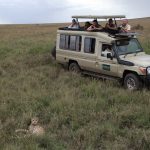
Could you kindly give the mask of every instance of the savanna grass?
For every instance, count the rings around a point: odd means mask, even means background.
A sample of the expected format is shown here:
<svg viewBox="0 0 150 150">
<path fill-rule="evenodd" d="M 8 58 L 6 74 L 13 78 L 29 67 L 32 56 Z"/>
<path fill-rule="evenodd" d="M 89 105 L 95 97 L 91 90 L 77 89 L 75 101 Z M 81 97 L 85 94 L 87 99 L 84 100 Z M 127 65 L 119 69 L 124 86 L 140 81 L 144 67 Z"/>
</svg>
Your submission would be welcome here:
<svg viewBox="0 0 150 150">
<path fill-rule="evenodd" d="M 0 149 L 21 150 L 19 149 L 36 150 L 49 149 L 56 150 L 85 149 L 89 150 L 106 149 L 150 149 L 150 94 L 147 89 L 143 89 L 142 91 L 130 92 L 124 89 L 119 83 L 110 81 L 105 81 L 70 73 L 51 59 L 50 50 L 54 45 L 56 34 L 56 30 L 59 25 L 20 25 L 16 26 L 0 26 L 0 36 L 4 38 L 0 40 Z M 18 138 L 14 131 L 19 128 L 27 128 L 31 117 L 36 116 L 40 117 L 40 122 L 46 130 L 46 134 L 42 137 Z M 147 53 L 150 53 L 149 42 L 147 39 L 140 39 Z M 143 23 L 144 29 L 148 29 L 144 25 Z M 150 36 L 148 32 L 146 36 Z"/>
</svg>

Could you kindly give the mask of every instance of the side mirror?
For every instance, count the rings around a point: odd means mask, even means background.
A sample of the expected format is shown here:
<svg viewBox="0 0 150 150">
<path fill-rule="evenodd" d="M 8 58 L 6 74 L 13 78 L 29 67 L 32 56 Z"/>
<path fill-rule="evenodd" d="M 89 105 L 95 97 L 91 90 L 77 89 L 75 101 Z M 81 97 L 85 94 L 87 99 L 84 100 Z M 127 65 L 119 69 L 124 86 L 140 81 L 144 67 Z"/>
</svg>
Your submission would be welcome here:
<svg viewBox="0 0 150 150">
<path fill-rule="evenodd" d="M 112 61 L 113 59 L 112 53 L 108 53 L 107 56 L 107 58 L 111 59 Z"/>
</svg>

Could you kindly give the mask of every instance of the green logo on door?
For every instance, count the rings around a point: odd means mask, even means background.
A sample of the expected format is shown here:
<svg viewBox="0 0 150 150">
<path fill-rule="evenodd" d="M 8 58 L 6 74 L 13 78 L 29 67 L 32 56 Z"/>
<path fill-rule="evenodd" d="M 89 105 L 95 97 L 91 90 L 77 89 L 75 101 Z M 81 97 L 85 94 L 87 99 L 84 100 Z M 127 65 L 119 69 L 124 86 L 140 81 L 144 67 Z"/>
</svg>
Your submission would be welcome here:
<svg viewBox="0 0 150 150">
<path fill-rule="evenodd" d="M 103 70 L 110 71 L 110 65 L 103 64 L 102 66 Z"/>
</svg>

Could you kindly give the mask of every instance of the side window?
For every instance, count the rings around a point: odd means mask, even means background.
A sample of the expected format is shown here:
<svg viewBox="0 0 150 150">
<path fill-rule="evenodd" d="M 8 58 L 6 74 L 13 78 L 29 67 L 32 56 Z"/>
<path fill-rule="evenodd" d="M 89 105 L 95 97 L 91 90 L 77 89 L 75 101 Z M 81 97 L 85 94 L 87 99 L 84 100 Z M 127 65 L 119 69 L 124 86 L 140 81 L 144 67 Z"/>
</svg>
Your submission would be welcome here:
<svg viewBox="0 0 150 150">
<path fill-rule="evenodd" d="M 96 39 L 94 38 L 85 38 L 84 43 L 84 51 L 85 53 L 89 53 L 94 54 L 95 52 L 95 47 Z"/>
<path fill-rule="evenodd" d="M 76 36 L 70 36 L 70 45 L 69 49 L 72 50 L 76 50 Z"/>
<path fill-rule="evenodd" d="M 64 35 L 60 35 L 60 46 L 59 44 L 60 49 L 69 50 L 76 51 L 80 52 L 78 51 L 81 51 L 81 44 L 82 40 L 81 36 L 76 36 Z"/>
<path fill-rule="evenodd" d="M 113 53 L 112 45 L 107 44 L 103 44 L 102 47 L 101 56 L 103 57 L 107 57 L 107 54 L 111 54 L 111 56 L 114 56 L 114 51 Z"/>
<path fill-rule="evenodd" d="M 60 35 L 60 42 L 59 46 L 61 49 L 65 49 L 65 47 L 66 43 L 65 45 L 66 40 L 66 36 L 64 35 Z"/>
<path fill-rule="evenodd" d="M 65 49 L 69 49 L 70 41 L 70 36 L 69 35 L 65 35 Z"/>
</svg>

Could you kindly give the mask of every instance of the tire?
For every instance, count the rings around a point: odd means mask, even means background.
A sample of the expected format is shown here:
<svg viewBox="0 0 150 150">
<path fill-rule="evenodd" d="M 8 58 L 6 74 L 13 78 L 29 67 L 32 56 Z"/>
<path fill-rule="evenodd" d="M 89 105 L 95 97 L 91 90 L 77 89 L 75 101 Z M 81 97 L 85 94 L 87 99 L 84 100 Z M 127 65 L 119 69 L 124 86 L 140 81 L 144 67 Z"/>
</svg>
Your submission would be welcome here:
<svg viewBox="0 0 150 150">
<path fill-rule="evenodd" d="M 69 71 L 76 73 L 80 73 L 81 71 L 80 67 L 79 66 L 76 62 L 71 62 L 73 63 L 70 63 L 69 67 Z"/>
<path fill-rule="evenodd" d="M 129 90 L 132 91 L 136 90 L 141 89 L 143 85 L 141 81 L 138 76 L 132 73 L 130 73 L 126 75 L 124 79 L 124 87 Z"/>
<path fill-rule="evenodd" d="M 51 51 L 51 54 L 54 59 L 56 59 L 56 47 L 55 45 Z"/>
</svg>

